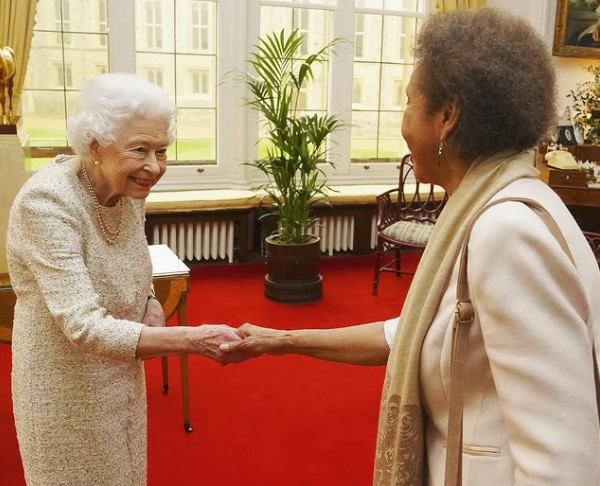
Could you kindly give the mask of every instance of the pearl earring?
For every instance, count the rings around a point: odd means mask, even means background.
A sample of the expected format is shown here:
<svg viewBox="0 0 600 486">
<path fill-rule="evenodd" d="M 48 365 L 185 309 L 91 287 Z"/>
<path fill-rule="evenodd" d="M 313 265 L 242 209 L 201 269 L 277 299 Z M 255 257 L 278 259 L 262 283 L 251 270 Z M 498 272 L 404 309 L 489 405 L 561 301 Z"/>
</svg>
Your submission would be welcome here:
<svg viewBox="0 0 600 486">
<path fill-rule="evenodd" d="M 99 165 L 99 161 L 98 160 L 93 160 L 95 161 L 93 162 L 95 166 L 96 164 L 96 166 Z"/>
<path fill-rule="evenodd" d="M 444 142 L 442 141 L 441 140 L 438 149 L 438 155 L 437 166 L 439 167 L 441 160 L 442 153 L 444 148 Z"/>
</svg>

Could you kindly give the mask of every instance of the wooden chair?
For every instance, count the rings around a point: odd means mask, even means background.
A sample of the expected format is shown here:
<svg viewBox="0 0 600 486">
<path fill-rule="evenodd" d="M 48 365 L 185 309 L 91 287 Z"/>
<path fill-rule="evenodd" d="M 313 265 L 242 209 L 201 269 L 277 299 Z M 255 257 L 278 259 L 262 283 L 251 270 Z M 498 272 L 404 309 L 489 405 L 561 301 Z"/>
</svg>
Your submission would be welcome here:
<svg viewBox="0 0 600 486">
<path fill-rule="evenodd" d="M 385 192 L 377 196 L 377 239 L 372 294 L 377 295 L 380 272 L 392 271 L 398 276 L 405 274 L 415 274 L 411 271 L 403 270 L 401 264 L 401 253 L 403 249 L 420 250 L 425 248 L 433 227 L 439 216 L 448 198 L 446 192 L 440 187 L 433 184 L 424 184 L 417 182 L 414 178 L 414 172 L 411 154 L 406 154 L 399 165 L 399 183 L 397 188 Z M 384 258 L 388 252 L 393 252 L 394 256 L 390 259 Z"/>
<path fill-rule="evenodd" d="M 600 267 L 600 233 L 597 233 L 585 231 L 583 233 L 591 247 L 598 262 Z"/>
</svg>

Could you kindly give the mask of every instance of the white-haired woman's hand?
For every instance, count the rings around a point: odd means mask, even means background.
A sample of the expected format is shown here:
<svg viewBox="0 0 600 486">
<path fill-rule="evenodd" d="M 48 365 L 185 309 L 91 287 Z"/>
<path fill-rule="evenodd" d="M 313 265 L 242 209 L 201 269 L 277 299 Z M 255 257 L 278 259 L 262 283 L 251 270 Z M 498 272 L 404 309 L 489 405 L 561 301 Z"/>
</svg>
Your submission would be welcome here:
<svg viewBox="0 0 600 486">
<path fill-rule="evenodd" d="M 152 327 L 163 327 L 166 325 L 164 312 L 162 306 L 159 301 L 155 298 L 149 298 L 147 302 L 146 307 L 145 314 L 141 322 L 146 325 Z"/>
<path fill-rule="evenodd" d="M 205 324 L 191 328 L 191 345 L 192 349 L 191 353 L 201 355 L 212 359 L 222 365 L 243 361 L 243 357 L 237 353 L 233 352 L 227 353 L 220 349 L 221 344 L 236 342 L 241 340 L 238 330 L 227 325 L 221 324 Z"/>
<path fill-rule="evenodd" d="M 239 358 L 246 359 L 258 357 L 264 354 L 282 354 L 291 334 L 287 331 L 257 326 L 249 323 L 244 323 L 237 331 L 243 340 L 236 342 L 229 342 L 221 345 L 221 350 L 228 355 L 235 355 Z"/>
</svg>

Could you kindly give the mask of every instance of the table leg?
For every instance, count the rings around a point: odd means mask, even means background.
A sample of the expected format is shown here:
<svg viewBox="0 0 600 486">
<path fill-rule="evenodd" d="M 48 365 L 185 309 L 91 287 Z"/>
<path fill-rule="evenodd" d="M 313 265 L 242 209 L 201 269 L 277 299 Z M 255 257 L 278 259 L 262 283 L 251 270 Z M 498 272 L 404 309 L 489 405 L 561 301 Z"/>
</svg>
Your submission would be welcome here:
<svg viewBox="0 0 600 486">
<path fill-rule="evenodd" d="M 180 355 L 181 376 L 182 396 L 183 418 L 183 427 L 186 432 L 192 432 L 192 428 L 190 424 L 189 395 L 189 376 L 188 359 L 188 355 Z"/>
<path fill-rule="evenodd" d="M 162 364 L 162 371 L 163 389 L 163 393 L 167 393 L 168 391 L 169 386 L 168 381 L 168 359 L 167 357 L 163 357 L 161 358 Z"/>
<path fill-rule="evenodd" d="M 183 422 L 184 430 L 187 432 L 192 432 L 192 428 L 190 422 L 189 390 L 189 378 L 188 355 L 185 354 L 180 356 L 181 383 L 182 395 Z M 187 325 L 187 294 L 183 293 L 179 304 L 178 317 L 178 323 L 183 326 Z"/>
</svg>

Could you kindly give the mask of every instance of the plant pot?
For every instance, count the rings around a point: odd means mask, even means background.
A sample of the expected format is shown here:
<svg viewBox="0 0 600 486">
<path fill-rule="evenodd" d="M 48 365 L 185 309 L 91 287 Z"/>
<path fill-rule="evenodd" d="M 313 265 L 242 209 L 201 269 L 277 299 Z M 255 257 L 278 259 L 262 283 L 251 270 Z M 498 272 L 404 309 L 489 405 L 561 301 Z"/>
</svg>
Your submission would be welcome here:
<svg viewBox="0 0 600 486">
<path fill-rule="evenodd" d="M 318 272 L 318 268 L 320 256 L 320 239 L 316 237 L 313 241 L 303 244 L 280 244 L 272 237 L 267 237 L 265 241 L 266 245 L 267 269 L 268 273 L 265 277 L 264 295 L 270 300 L 278 302 L 302 303 L 316 301 L 322 297 L 322 277 Z"/>
</svg>

